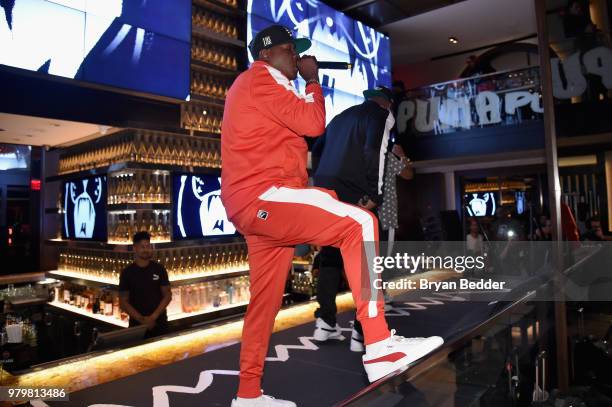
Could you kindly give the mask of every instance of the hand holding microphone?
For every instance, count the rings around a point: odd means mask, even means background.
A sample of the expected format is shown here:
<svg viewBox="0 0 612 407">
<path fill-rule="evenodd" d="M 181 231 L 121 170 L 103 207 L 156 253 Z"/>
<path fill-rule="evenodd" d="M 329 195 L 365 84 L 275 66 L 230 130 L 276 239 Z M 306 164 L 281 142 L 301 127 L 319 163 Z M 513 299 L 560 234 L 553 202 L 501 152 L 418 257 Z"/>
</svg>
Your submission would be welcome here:
<svg viewBox="0 0 612 407">
<path fill-rule="evenodd" d="M 319 78 L 318 73 L 319 66 L 315 56 L 307 55 L 303 55 L 298 59 L 297 63 L 298 71 L 300 75 L 307 83 L 310 81 L 318 81 Z"/>
</svg>

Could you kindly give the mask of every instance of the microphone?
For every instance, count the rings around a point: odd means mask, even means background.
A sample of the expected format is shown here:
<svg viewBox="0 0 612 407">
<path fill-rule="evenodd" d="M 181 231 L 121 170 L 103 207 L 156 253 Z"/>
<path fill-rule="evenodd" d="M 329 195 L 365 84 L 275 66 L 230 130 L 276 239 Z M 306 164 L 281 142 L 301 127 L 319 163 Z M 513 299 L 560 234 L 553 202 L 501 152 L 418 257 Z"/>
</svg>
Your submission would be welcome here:
<svg viewBox="0 0 612 407">
<path fill-rule="evenodd" d="M 353 65 L 347 62 L 338 62 L 322 61 L 318 61 L 318 68 L 321 69 L 327 69 L 340 70 L 351 69 L 352 66 Z"/>
</svg>

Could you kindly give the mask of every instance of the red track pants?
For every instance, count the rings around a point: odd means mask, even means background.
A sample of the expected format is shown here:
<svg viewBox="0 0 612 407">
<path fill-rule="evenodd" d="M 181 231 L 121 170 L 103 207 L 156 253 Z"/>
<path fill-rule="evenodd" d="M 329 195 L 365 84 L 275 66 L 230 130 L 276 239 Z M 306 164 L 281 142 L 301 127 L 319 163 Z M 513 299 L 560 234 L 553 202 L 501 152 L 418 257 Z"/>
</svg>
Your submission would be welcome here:
<svg viewBox="0 0 612 407">
<path fill-rule="evenodd" d="M 295 245 L 304 243 L 337 247 L 341 250 L 347 277 L 357 309 L 357 319 L 362 323 L 366 345 L 386 338 L 390 335 L 384 315 L 384 305 L 381 294 L 376 290 L 371 290 L 373 278 L 377 278 L 366 265 L 365 260 L 372 264 L 371 256 L 378 254 L 378 226 L 376 217 L 368 211 L 339 201 L 334 192 L 318 188 L 308 188 L 272 187 L 256 199 L 245 209 L 233 216 L 232 221 L 246 238 L 249 255 L 251 297 L 244 322 L 240 359 L 240 381 L 238 397 L 252 398 L 261 396 L 261 377 L 275 318 L 280 308 L 288 273 L 290 269 Z M 362 242 L 376 242 L 367 245 Z"/>
</svg>

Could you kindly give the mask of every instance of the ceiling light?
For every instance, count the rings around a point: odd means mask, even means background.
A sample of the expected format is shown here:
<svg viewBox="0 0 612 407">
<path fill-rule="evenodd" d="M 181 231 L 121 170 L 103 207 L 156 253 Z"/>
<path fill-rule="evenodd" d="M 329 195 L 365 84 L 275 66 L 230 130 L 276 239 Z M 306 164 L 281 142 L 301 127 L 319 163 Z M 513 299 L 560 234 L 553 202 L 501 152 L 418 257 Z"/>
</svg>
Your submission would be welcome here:
<svg viewBox="0 0 612 407">
<path fill-rule="evenodd" d="M 458 44 L 459 41 L 458 40 L 456 37 L 449 37 L 449 43 L 454 44 Z"/>
</svg>

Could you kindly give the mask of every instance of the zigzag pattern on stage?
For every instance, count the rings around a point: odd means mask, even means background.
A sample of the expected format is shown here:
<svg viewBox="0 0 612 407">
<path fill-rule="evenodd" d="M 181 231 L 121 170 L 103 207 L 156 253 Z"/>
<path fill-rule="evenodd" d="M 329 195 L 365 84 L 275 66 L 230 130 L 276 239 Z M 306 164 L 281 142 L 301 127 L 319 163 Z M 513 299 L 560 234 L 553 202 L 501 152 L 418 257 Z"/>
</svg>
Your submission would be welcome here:
<svg viewBox="0 0 612 407">
<path fill-rule="evenodd" d="M 235 370 L 207 370 L 199 372 L 199 380 L 195 387 L 172 385 L 168 385 L 156 386 L 152 388 L 153 396 L 153 407 L 170 407 L 170 403 L 168 393 L 198 394 L 204 391 L 212 385 L 214 380 L 214 375 L 226 375 L 235 376 L 239 375 L 239 371 Z M 389 317 L 405 317 L 410 315 L 410 311 L 421 311 L 426 310 L 430 306 L 445 305 L 444 301 L 449 302 L 464 302 L 469 300 L 456 295 L 439 293 L 428 296 L 421 297 L 420 301 L 402 302 L 402 306 L 394 306 L 384 314 Z M 297 338 L 301 345 L 275 345 L 274 348 L 276 355 L 267 357 L 265 361 L 272 362 L 287 362 L 290 358 L 289 350 L 301 350 L 316 351 L 320 348 L 313 341 L 314 337 L 299 337 Z M 124 405 L 114 404 L 93 404 L 88 407 L 134 407 Z M 49 405 L 40 400 L 34 400 L 30 402 L 33 407 L 49 407 Z M 341 328 L 341 331 L 352 332 L 352 327 L 347 328 Z"/>
</svg>

